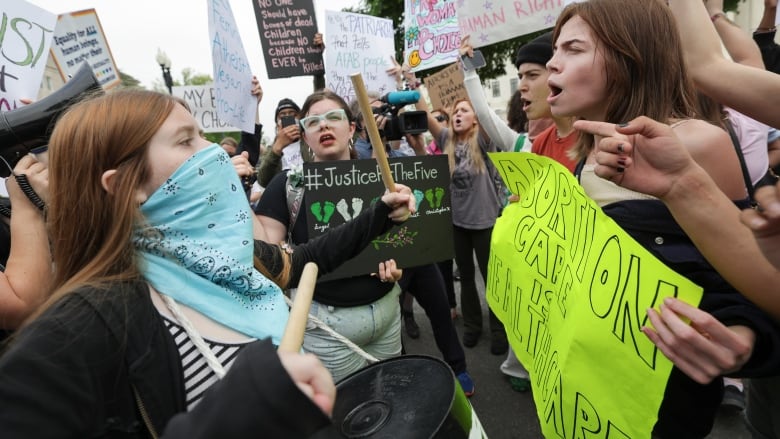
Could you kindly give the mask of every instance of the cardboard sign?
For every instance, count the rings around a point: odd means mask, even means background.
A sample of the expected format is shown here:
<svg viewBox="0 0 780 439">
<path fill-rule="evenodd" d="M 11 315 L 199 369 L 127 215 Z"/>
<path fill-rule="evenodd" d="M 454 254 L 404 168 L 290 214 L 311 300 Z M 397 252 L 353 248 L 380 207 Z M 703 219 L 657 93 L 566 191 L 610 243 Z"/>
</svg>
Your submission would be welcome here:
<svg viewBox="0 0 780 439">
<path fill-rule="evenodd" d="M 445 155 L 433 156 L 414 156 L 389 159 L 394 181 L 410 186 L 415 196 L 417 211 L 409 220 L 378 237 L 362 252 L 322 279 L 330 280 L 376 272 L 378 263 L 393 258 L 401 268 L 422 265 L 452 258 L 454 253 L 453 244 L 449 186 L 450 180 L 448 163 Z M 384 188 L 377 162 L 371 159 L 305 163 L 303 169 L 304 196 L 300 214 L 306 213 L 310 239 L 353 218 L 381 197 Z"/>
<path fill-rule="evenodd" d="M 57 66 L 63 81 L 67 82 L 68 78 L 75 74 L 82 62 L 87 62 L 93 70 L 96 78 L 103 89 L 110 89 L 121 84 L 121 78 L 94 8 L 60 15 L 54 34 L 51 54 Z"/>
<path fill-rule="evenodd" d="M 396 79 L 385 72 L 391 65 L 391 59 L 394 55 L 394 30 L 392 20 L 347 12 L 326 11 L 326 41 L 328 48 L 325 55 L 326 77 L 326 87 L 333 91 L 350 103 L 355 97 L 350 75 L 360 72 L 368 92 L 383 94 L 396 89 Z"/>
<path fill-rule="evenodd" d="M 0 7 L 1 18 L 0 25 L 0 81 L 0 111 L 13 110 L 22 105 L 19 100 L 23 98 L 36 99 L 45 68 L 48 52 L 57 20 L 56 15 L 22 0 L 13 2 L 4 2 Z"/>
<path fill-rule="evenodd" d="M 429 95 L 432 109 L 450 108 L 458 99 L 468 98 L 468 94 L 465 88 L 464 81 L 464 75 L 462 70 L 460 64 L 456 62 L 434 74 L 429 75 L 423 79 L 424 83 Z"/>
<path fill-rule="evenodd" d="M 322 53 L 322 47 L 315 47 L 313 43 L 314 37 L 317 32 L 316 19 L 312 0 L 253 0 L 253 4 L 261 42 L 263 49 L 266 69 L 269 79 L 324 74 L 324 67 Z"/>
<path fill-rule="evenodd" d="M 225 0 L 207 0 L 208 14 L 208 26 L 211 45 L 214 84 L 216 91 L 215 105 L 220 119 L 246 132 L 254 133 L 257 110 L 257 98 L 251 94 L 253 76 L 251 70 L 229 2 Z"/>
<path fill-rule="evenodd" d="M 589 198 L 571 173 L 555 160 L 529 153 L 490 153 L 508 188 L 521 199 L 506 206 L 493 231 L 486 294 L 489 306 L 504 324 L 510 342 L 517 356 L 530 373 L 533 395 L 544 437 L 582 437 L 583 432 L 593 432 L 593 437 L 616 438 L 650 438 L 673 364 L 639 329 L 650 324 L 645 310 L 659 305 L 665 297 L 676 297 L 697 307 L 703 290 L 666 266 L 628 235 Z"/>
<path fill-rule="evenodd" d="M 459 1 L 457 7 L 458 21 L 462 35 L 470 35 L 473 47 L 478 48 L 544 29 L 553 27 L 558 16 L 565 6 L 563 0 L 491 0 L 486 2 L 468 1 Z"/>
<path fill-rule="evenodd" d="M 414 72 L 453 62 L 458 58 L 461 37 L 456 14 L 455 0 L 405 0 L 405 6 L 404 15 L 405 19 L 404 52 L 405 59 Z"/>
<path fill-rule="evenodd" d="M 216 90 L 213 85 L 204 85 L 200 86 L 176 86 L 172 88 L 173 95 L 182 99 L 187 102 L 193 115 L 198 122 L 199 126 L 205 133 L 218 132 L 228 132 L 239 131 L 241 130 L 220 119 L 217 113 L 215 104 L 216 98 Z"/>
</svg>

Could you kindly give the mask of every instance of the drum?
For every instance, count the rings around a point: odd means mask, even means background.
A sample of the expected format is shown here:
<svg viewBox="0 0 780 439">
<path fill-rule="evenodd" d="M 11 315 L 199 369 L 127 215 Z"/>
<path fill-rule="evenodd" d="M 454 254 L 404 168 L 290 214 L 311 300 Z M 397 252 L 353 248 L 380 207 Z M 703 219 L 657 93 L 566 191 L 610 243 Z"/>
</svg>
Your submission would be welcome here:
<svg viewBox="0 0 780 439">
<path fill-rule="evenodd" d="M 486 438 L 477 416 L 449 366 L 441 360 L 432 357 L 416 355 L 407 355 L 378 362 L 348 376 L 337 384 L 337 395 L 332 417 L 335 429 L 345 438 L 391 438 L 395 439 L 436 438 L 468 439 Z"/>
</svg>

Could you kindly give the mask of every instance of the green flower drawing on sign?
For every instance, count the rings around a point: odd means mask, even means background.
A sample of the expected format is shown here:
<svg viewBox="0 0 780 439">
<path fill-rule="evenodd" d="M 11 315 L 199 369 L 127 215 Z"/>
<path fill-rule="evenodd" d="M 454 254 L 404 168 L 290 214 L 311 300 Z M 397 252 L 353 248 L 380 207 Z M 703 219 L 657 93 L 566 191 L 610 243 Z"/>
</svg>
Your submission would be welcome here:
<svg viewBox="0 0 780 439">
<path fill-rule="evenodd" d="M 387 245 L 394 248 L 403 247 L 414 243 L 414 238 L 418 232 L 409 232 L 407 227 L 405 226 L 394 232 L 389 232 L 383 236 L 381 236 L 371 242 L 375 250 L 379 250 L 381 245 Z"/>
</svg>

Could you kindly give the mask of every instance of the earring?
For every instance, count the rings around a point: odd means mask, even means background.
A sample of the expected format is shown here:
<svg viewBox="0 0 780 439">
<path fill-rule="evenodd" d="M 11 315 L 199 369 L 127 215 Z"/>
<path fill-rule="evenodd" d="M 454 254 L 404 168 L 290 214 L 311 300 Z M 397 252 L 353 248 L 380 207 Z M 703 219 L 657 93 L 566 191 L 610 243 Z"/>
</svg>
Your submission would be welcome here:
<svg viewBox="0 0 780 439">
<path fill-rule="evenodd" d="M 348 144 L 348 148 L 351 150 L 353 150 L 354 144 L 354 138 L 350 138 Z"/>
<path fill-rule="evenodd" d="M 314 158 L 316 155 L 313 151 L 309 145 L 308 148 L 308 149 L 310 157 Z"/>
</svg>

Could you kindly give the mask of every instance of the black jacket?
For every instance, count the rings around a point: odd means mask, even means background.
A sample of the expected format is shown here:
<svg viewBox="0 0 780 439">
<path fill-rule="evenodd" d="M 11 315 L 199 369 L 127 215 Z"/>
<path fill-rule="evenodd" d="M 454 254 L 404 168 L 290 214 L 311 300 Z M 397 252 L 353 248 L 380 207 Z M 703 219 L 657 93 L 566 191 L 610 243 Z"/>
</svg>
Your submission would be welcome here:
<svg viewBox="0 0 780 439">
<path fill-rule="evenodd" d="M 631 200 L 613 203 L 603 207 L 604 212 L 614 220 L 634 239 L 672 269 L 683 275 L 704 289 L 699 308 L 711 314 L 725 325 L 743 325 L 751 328 L 756 334 L 756 340 L 750 360 L 738 371 L 729 375 L 735 377 L 758 377 L 775 375 L 780 367 L 780 328 L 773 318 L 756 306 L 724 280 L 715 269 L 711 266 L 676 222 L 667 207 L 660 200 Z M 698 384 L 677 368 L 673 367 L 659 412 L 659 419 L 654 429 L 654 437 L 665 438 L 703 438 L 711 431 L 723 393 L 722 377 L 706 385 Z"/>
<path fill-rule="evenodd" d="M 263 437 L 309 437 L 319 431 L 319 438 L 330 435 L 330 421 L 296 386 L 285 372 L 270 341 L 256 341 L 243 348 L 225 378 L 211 388 L 192 412 L 186 413 L 181 363 L 176 345 L 151 300 L 147 285 L 143 279 L 81 288 L 65 296 L 19 333 L 0 359 L 0 431 L 4 438 L 85 438 L 104 437 L 121 438 L 150 437 L 148 426 L 167 437 L 244 437 L 258 433 Z M 303 267 L 308 261 L 316 261 L 323 274 L 359 252 L 376 236 L 392 226 L 387 216 L 391 209 L 379 202 L 349 223 L 345 224 L 306 244 L 296 248 L 293 254 L 293 284 L 297 283 Z M 281 248 L 257 241 L 255 252 L 274 274 L 282 268 Z M 148 414 L 148 424 L 140 412 Z"/>
</svg>

